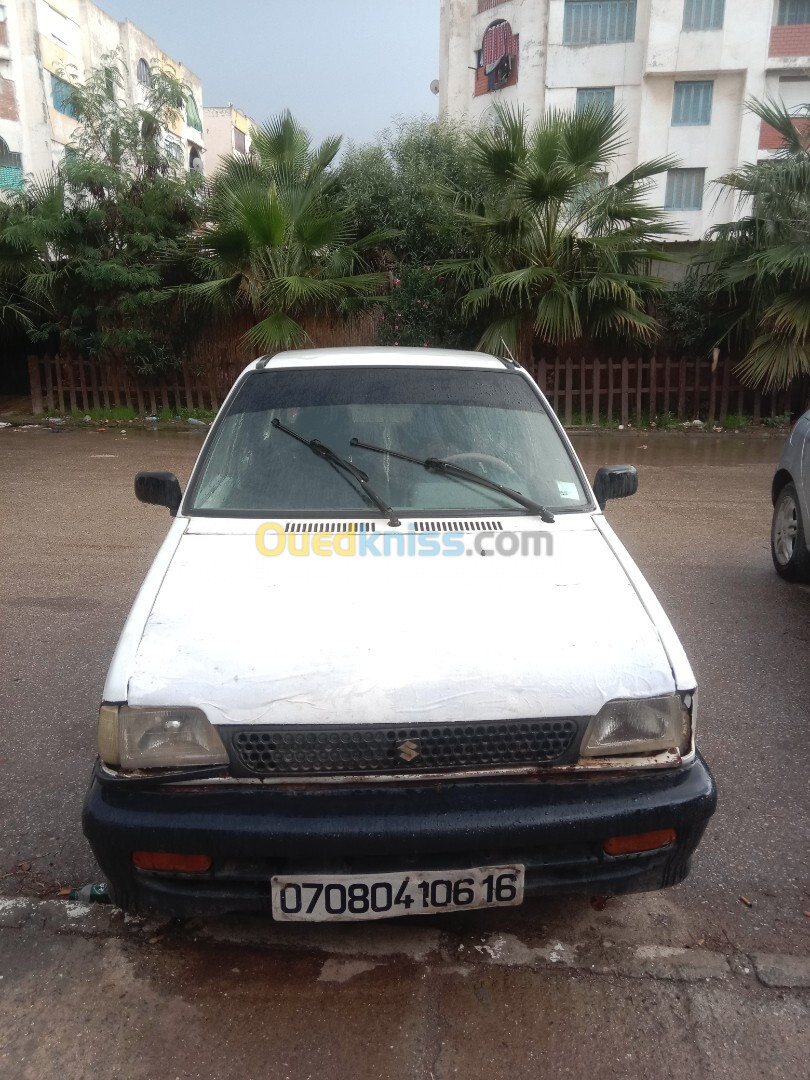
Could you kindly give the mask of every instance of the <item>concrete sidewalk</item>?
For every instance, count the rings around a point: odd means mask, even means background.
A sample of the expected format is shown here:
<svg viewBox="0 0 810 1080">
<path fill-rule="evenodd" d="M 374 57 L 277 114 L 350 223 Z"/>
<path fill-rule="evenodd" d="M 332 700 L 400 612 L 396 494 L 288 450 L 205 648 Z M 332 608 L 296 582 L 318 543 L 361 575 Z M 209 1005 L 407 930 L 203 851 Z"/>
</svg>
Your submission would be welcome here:
<svg viewBox="0 0 810 1080">
<path fill-rule="evenodd" d="M 126 917 L 114 909 L 54 901 L 0 900 L 0 1074 L 7 1080 L 126 1078 L 235 1078 L 435 1080 L 564 1077 L 609 1072 L 612 1078 L 788 1078 L 804 1076 L 810 1056 L 810 961 L 790 956 L 728 954 L 652 944 L 548 941 L 530 945 L 514 934 L 484 932 L 479 941 L 441 930 L 441 920 L 330 926 L 285 927 L 250 917 L 176 923 Z"/>
</svg>

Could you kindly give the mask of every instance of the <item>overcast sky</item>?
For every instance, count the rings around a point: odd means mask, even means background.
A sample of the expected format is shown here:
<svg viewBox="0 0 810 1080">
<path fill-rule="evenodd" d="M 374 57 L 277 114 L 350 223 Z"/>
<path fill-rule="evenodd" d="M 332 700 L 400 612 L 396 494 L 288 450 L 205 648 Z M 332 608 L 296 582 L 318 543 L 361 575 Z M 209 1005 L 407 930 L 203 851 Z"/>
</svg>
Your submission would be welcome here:
<svg viewBox="0 0 810 1080">
<path fill-rule="evenodd" d="M 437 98 L 430 93 L 430 81 L 438 77 L 439 3 L 435 0 L 180 0 L 94 0 L 104 10 L 120 21 L 127 18 L 147 32 L 167 54 L 186 65 L 202 79 L 205 106 L 233 104 L 258 122 L 288 107 L 317 139 L 338 132 L 356 141 L 369 140 L 396 115 L 436 114 Z"/>
</svg>

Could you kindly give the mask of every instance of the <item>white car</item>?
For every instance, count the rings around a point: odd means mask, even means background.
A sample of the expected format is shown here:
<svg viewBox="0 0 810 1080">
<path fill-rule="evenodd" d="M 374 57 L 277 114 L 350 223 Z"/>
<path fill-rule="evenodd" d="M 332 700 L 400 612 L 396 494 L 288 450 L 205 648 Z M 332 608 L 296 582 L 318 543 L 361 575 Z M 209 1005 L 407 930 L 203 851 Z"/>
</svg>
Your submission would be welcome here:
<svg viewBox="0 0 810 1080">
<path fill-rule="evenodd" d="M 782 452 L 772 484 L 773 513 L 771 531 L 771 549 L 774 566 L 779 575 L 790 581 L 810 581 L 810 409 L 799 418 L 793 427 Z"/>
<path fill-rule="evenodd" d="M 563 430 L 535 383 L 518 364 L 481 354 L 393 348 L 290 352 L 257 360 L 241 374 L 208 434 L 184 496 L 171 473 L 138 474 L 137 497 L 169 507 L 174 521 L 127 619 L 107 677 L 99 719 L 99 756 L 85 804 L 84 829 L 118 903 L 127 910 L 189 914 L 259 908 L 281 921 L 366 919 L 521 903 L 525 896 L 574 892 L 604 894 L 657 888 L 681 881 L 716 803 L 715 782 L 695 747 L 696 680 L 670 621 L 602 513 L 606 499 L 634 493 L 638 478 L 630 465 L 599 470 L 592 489 Z"/>
</svg>

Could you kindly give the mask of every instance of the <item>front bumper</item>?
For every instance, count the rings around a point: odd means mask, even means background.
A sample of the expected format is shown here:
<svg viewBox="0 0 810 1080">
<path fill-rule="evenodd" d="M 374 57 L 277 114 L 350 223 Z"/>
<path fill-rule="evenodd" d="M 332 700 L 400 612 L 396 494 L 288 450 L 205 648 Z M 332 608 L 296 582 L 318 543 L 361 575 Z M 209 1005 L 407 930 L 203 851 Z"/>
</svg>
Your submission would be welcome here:
<svg viewBox="0 0 810 1080">
<path fill-rule="evenodd" d="M 655 889 L 679 883 L 688 874 L 691 857 L 716 806 L 716 783 L 700 755 L 691 766 L 635 774 L 587 776 L 569 775 L 383 784 L 351 784 L 286 787 L 231 785 L 183 787 L 131 787 L 125 779 L 110 781 L 96 768 L 84 805 L 82 826 L 118 904 L 128 910 L 185 916 L 241 910 L 270 911 L 270 879 L 275 874 L 392 872 L 524 863 L 526 896 L 572 893 L 611 894 Z M 132 852 L 139 850 L 211 855 L 214 865 L 205 875 L 141 871 L 132 866 Z M 603 841 L 613 836 L 651 832 L 674 827 L 677 841 L 653 852 L 612 857 L 603 852 Z"/>
</svg>

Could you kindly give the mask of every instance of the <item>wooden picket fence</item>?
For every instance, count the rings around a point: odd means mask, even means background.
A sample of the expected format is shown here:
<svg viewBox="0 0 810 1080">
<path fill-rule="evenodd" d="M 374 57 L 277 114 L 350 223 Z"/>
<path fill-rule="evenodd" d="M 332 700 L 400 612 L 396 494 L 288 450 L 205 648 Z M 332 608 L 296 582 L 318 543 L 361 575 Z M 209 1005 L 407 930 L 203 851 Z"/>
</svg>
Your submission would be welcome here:
<svg viewBox="0 0 810 1080">
<path fill-rule="evenodd" d="M 743 386 L 732 372 L 736 362 L 731 356 L 720 357 L 715 364 L 711 358 L 666 357 L 605 359 L 567 356 L 548 360 L 542 359 L 532 366 L 532 373 L 566 427 L 575 422 L 585 425 L 616 421 L 625 425 L 667 414 L 682 420 L 699 418 L 708 423 L 721 422 L 731 414 L 751 416 L 756 424 L 764 416 L 778 415 L 789 410 L 786 392 L 777 392 L 767 395 Z"/>
<path fill-rule="evenodd" d="M 139 415 L 154 415 L 167 408 L 172 414 L 182 409 L 217 410 L 239 374 L 257 353 L 242 337 L 251 321 L 247 318 L 209 326 L 194 344 L 188 359 L 177 369 L 159 377 L 139 377 L 121 364 L 105 363 L 79 357 L 53 356 L 29 356 L 28 364 L 32 411 L 36 416 L 46 411 L 66 413 L 125 406 L 134 410 Z M 335 347 L 374 344 L 378 328 L 378 315 L 372 311 L 348 317 L 318 316 L 305 323 L 312 347 Z"/>
<path fill-rule="evenodd" d="M 91 409 L 107 409 L 123 406 L 133 409 L 138 415 L 153 415 L 166 408 L 173 414 L 182 409 L 217 409 L 227 391 L 220 387 L 213 371 L 201 372 L 185 364 L 166 378 L 141 380 L 120 365 L 100 363 L 79 358 L 56 357 L 28 357 L 32 412 L 37 415 L 46 411 L 59 413 L 86 412 Z"/>
<path fill-rule="evenodd" d="M 779 415 L 789 410 L 785 392 L 766 395 L 742 386 L 733 374 L 734 360 L 726 355 L 716 365 L 709 359 L 660 357 L 607 359 L 569 356 L 537 361 L 530 369 L 564 424 L 634 423 L 666 414 L 682 420 L 699 418 L 708 422 L 722 422 L 730 414 L 747 415 L 757 422 L 764 416 Z M 66 413 L 125 406 L 144 416 L 168 410 L 173 414 L 182 409 L 217 409 L 238 374 L 251 359 L 250 350 L 229 334 L 206 333 L 193 357 L 173 373 L 161 378 L 139 379 L 123 366 L 62 357 L 29 357 L 29 373 L 33 414 L 51 411 Z M 318 334 L 318 344 L 373 344 L 376 327 L 371 320 L 347 327 L 344 322 Z"/>
</svg>

